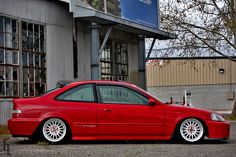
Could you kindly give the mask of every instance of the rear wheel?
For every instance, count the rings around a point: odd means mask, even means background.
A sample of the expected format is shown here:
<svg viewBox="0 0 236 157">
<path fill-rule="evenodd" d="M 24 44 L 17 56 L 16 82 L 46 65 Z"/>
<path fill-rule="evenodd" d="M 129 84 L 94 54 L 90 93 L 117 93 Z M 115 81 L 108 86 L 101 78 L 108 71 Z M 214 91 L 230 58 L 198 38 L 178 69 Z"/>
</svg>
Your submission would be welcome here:
<svg viewBox="0 0 236 157">
<path fill-rule="evenodd" d="M 53 143 L 57 143 L 61 142 L 65 139 L 67 134 L 67 130 L 68 130 L 66 125 L 65 122 L 60 119 L 56 118 L 51 118 L 53 119 L 49 119 L 43 124 L 42 131 L 43 137 L 48 141 Z"/>
<path fill-rule="evenodd" d="M 192 143 L 196 143 L 200 141 L 204 138 L 204 127 L 202 123 L 202 122 L 197 119 L 193 118 L 189 118 L 185 120 L 180 124 L 180 125 L 178 129 L 178 136 L 180 136 L 180 139 L 184 141 L 185 142 Z"/>
</svg>

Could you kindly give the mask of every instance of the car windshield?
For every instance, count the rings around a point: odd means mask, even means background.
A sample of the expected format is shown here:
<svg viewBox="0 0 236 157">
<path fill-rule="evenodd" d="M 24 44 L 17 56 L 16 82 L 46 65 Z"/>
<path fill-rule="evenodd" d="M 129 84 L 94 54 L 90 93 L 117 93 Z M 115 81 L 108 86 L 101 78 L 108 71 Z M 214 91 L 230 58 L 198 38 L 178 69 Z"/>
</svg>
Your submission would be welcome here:
<svg viewBox="0 0 236 157">
<path fill-rule="evenodd" d="M 156 97 L 156 96 L 150 93 L 147 93 L 159 101 L 163 103 L 166 103 L 166 101 Z"/>
<path fill-rule="evenodd" d="M 139 90 L 143 91 L 143 92 L 148 94 L 149 95 L 153 97 L 159 101 L 163 103 L 167 102 L 163 100 L 162 100 L 159 98 L 158 98 L 154 95 L 150 93 L 135 85 L 133 85 L 137 88 L 139 88 Z"/>
</svg>

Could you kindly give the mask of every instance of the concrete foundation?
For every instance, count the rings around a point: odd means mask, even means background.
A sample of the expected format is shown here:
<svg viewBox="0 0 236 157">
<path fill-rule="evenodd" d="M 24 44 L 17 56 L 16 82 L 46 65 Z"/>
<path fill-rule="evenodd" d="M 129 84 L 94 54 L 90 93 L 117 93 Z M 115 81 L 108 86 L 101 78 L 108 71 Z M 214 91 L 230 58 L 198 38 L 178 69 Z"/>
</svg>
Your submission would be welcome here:
<svg viewBox="0 0 236 157">
<path fill-rule="evenodd" d="M 184 93 L 186 89 L 187 89 L 191 91 L 191 95 L 190 100 L 193 106 L 196 107 L 200 108 L 213 110 L 217 111 L 231 111 L 233 107 L 233 98 L 231 94 L 236 91 L 236 84 L 232 84 L 234 85 L 214 85 L 184 86 L 177 86 L 157 87 L 148 87 L 148 92 L 149 92 L 164 102 L 169 102 L 171 97 L 173 98 L 173 102 L 180 103 L 184 102 L 183 101 Z M 234 95 L 234 100 L 235 98 L 235 93 Z M 231 93 L 230 91 L 231 88 Z"/>
</svg>

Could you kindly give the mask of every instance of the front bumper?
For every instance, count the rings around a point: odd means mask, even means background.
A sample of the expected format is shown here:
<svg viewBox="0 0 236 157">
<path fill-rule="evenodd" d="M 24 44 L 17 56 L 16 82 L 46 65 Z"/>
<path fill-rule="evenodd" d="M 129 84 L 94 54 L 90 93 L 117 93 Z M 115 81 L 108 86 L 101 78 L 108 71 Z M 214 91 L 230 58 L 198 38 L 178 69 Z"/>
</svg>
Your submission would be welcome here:
<svg viewBox="0 0 236 157">
<path fill-rule="evenodd" d="M 17 136 L 28 137 L 32 136 L 34 132 L 37 128 L 40 123 L 37 119 L 33 119 L 17 118 L 13 119 L 15 118 L 8 120 L 8 127 L 12 136 Z"/>
<path fill-rule="evenodd" d="M 221 122 L 213 121 L 209 121 L 207 122 L 208 132 L 208 137 L 214 139 L 229 139 L 230 133 L 230 126 L 229 122 Z"/>
</svg>

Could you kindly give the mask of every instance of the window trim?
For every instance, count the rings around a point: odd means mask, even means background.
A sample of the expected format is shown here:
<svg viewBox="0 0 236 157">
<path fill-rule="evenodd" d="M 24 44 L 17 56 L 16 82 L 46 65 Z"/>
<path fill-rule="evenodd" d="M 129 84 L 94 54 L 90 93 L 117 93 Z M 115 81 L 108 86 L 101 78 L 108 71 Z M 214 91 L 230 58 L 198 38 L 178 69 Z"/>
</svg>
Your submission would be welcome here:
<svg viewBox="0 0 236 157">
<path fill-rule="evenodd" d="M 116 103 L 102 103 L 101 100 L 101 94 L 98 88 L 100 87 L 98 86 L 111 86 L 122 87 L 130 90 L 142 96 L 148 100 L 151 98 L 145 95 L 139 91 L 132 88 L 126 85 L 110 84 L 101 83 L 97 83 L 96 86 L 97 95 L 98 99 L 98 103 L 101 104 L 113 104 L 124 105 L 128 105 L 143 106 L 148 106 L 148 102 L 147 104 L 122 104 L 118 103 L 120 104 Z"/>
<path fill-rule="evenodd" d="M 3 63 L 0 63 L 0 65 L 3 69 L 3 73 L 5 77 L 5 79 L 1 79 L 0 82 L 2 84 L 1 88 L 2 86 L 4 88 L 3 95 L 0 95 L 0 98 L 19 98 L 20 96 L 20 70 L 20 51 L 19 34 L 20 30 L 19 29 L 19 25 L 18 20 L 12 17 L 7 16 L 0 13 L 0 16 L 2 19 L 3 20 L 1 24 L 3 29 L 0 33 L 0 35 L 2 35 L 3 42 L 2 44 L 4 45 L 0 45 L 0 50 L 4 51 L 3 52 Z M 9 23 L 11 31 L 7 31 L 6 28 L 6 19 L 8 19 L 10 23 Z M 10 37 L 10 41 L 9 41 L 11 46 L 7 46 L 6 43 L 6 36 L 9 35 Z M 16 54 L 17 56 L 17 63 L 13 63 L 13 54 Z M 17 76 L 17 78 L 15 81 L 14 76 L 14 68 L 15 68 Z M 6 61 L 9 54 L 10 54 L 11 58 L 9 58 L 11 63 L 9 63 Z M 12 84 L 10 89 L 7 89 L 7 84 Z M 10 74 L 12 78 L 8 79 L 7 80 L 7 75 Z M 15 23 L 15 31 L 13 31 L 13 23 Z M 18 85 L 16 86 L 18 87 L 14 89 L 14 84 Z M 11 68 L 10 73 L 7 72 L 10 72 L 6 69 Z M 14 92 L 15 89 L 17 94 L 14 94 L 15 90 Z M 16 44 L 14 47 L 14 42 L 16 42 Z M 13 39 L 14 36 L 14 41 Z"/>
<path fill-rule="evenodd" d="M 104 80 L 123 81 L 121 80 L 126 81 L 129 79 L 129 57 L 128 48 L 129 46 L 127 41 L 119 40 L 117 40 L 109 39 L 106 44 L 106 46 L 109 44 L 110 50 L 110 61 L 104 60 L 102 57 L 100 61 L 101 68 L 100 66 L 101 73 L 101 77 L 105 77 L 109 76 L 109 79 L 102 79 Z M 125 63 L 117 62 L 118 57 L 117 56 L 118 51 L 117 50 L 116 45 L 126 45 L 126 51 L 125 56 L 126 54 L 127 63 Z M 109 64 L 111 66 L 110 73 L 104 72 L 103 73 L 103 69 L 102 65 L 104 64 Z M 118 72 L 116 72 L 120 70 L 120 69 L 116 67 L 120 67 L 121 66 L 125 66 L 126 71 L 127 69 L 127 74 L 125 73 L 123 74 Z M 124 79 L 119 79 L 120 77 L 124 77 Z M 105 47 L 103 51 L 104 52 L 106 48 L 107 47 Z M 120 50 L 122 49 L 121 47 Z M 121 53 L 123 52 L 122 50 Z M 121 69 L 123 69 L 122 67 Z"/>
<path fill-rule="evenodd" d="M 44 41 L 44 45 L 43 43 L 44 50 L 43 52 L 27 50 L 28 51 L 27 52 L 38 54 L 40 54 L 40 53 L 46 56 L 47 54 L 47 49 L 46 44 L 47 46 L 46 40 L 46 36 L 47 24 L 42 22 L 29 20 L 30 19 L 18 18 L 17 18 L 13 16 L 0 13 L 1 18 L 2 17 L 17 21 L 16 22 L 16 28 L 19 30 L 14 33 L 14 32 L 3 31 L 1 32 L 0 33 L 5 33 L 15 35 L 17 39 L 16 39 L 18 43 L 16 48 L 11 47 L 13 48 L 2 46 L 0 46 L 0 50 L 1 49 L 12 51 L 17 51 L 18 53 L 18 64 L 9 64 L 1 63 L 0 66 L 6 66 L 17 67 L 19 72 L 18 79 L 18 81 L 11 81 L 14 82 L 18 82 L 18 94 L 17 96 L 1 95 L 0 96 L 2 98 L 25 98 L 36 97 L 36 89 L 34 84 L 34 88 L 34 96 L 30 96 L 29 94 L 26 96 L 24 96 L 24 92 L 23 88 L 24 84 L 23 75 L 23 70 L 24 66 L 22 62 L 21 61 L 22 56 L 22 52 L 26 50 L 23 50 L 22 43 L 22 35 L 23 37 L 22 30 L 22 24 L 23 22 L 28 23 L 30 23 L 34 25 L 39 25 L 43 27 L 43 31 L 44 35 L 43 39 Z M 33 82 L 35 83 L 33 84 L 40 83 L 44 85 L 45 87 L 45 92 L 47 89 L 47 63 L 46 63 L 44 68 L 40 69 L 46 71 L 45 80 L 45 82 Z M 4 82 L 8 82 L 10 81 L 6 81 Z M 28 84 L 30 84 L 29 81 Z"/>
<path fill-rule="evenodd" d="M 85 84 L 80 84 L 70 88 L 62 92 L 56 96 L 54 97 L 54 101 L 67 102 L 78 102 L 93 103 L 98 103 L 98 99 L 95 88 L 95 84 L 93 83 L 87 83 Z M 78 86 L 83 86 L 84 85 L 92 85 L 92 88 L 94 97 L 94 101 L 85 101 L 71 100 L 63 100 L 57 98 L 66 92 L 75 88 L 80 87 Z"/>
<path fill-rule="evenodd" d="M 21 82 L 22 88 L 20 92 L 21 94 L 22 92 L 22 97 L 34 97 L 38 96 L 37 93 L 40 90 L 36 88 L 36 84 L 38 84 L 44 87 L 44 93 L 47 89 L 47 63 L 46 59 L 43 65 L 42 62 L 42 57 L 46 58 L 47 54 L 46 45 L 46 25 L 41 23 L 38 23 L 34 21 L 30 21 L 22 19 L 21 21 L 20 19 L 20 29 L 21 51 L 22 63 L 21 61 L 22 79 L 22 84 Z M 27 42 L 28 42 L 28 38 L 32 38 L 33 44 L 36 38 L 37 40 L 38 38 L 38 49 L 37 51 L 34 47 L 30 50 L 27 46 L 29 46 Z M 31 74 L 30 70 L 31 72 L 32 70 L 32 80 L 31 80 L 29 75 L 26 81 L 24 78 L 25 74 L 26 71 L 27 75 Z M 36 80 L 36 72 L 38 76 L 44 75 L 46 77 L 40 77 L 41 79 L 40 80 Z M 30 28 L 29 30 L 29 25 L 33 26 L 32 27 L 32 31 L 33 31 L 31 35 L 29 34 Z M 38 28 L 38 36 L 35 36 L 35 31 L 34 33 L 35 28 Z M 26 49 L 24 46 L 24 36 L 26 38 Z M 34 56 L 38 56 L 38 65 L 34 64 L 36 63 L 36 57 Z M 24 64 L 24 60 L 23 57 L 26 57 L 26 64 Z M 31 96 L 31 85 L 32 87 L 32 92 L 33 94 Z M 23 25 L 27 26 L 25 27 L 27 28 L 23 28 Z M 30 59 L 32 59 L 32 66 L 30 60 Z M 29 58 L 31 54 L 32 58 Z M 25 31 L 24 33 L 22 32 Z"/>
</svg>

